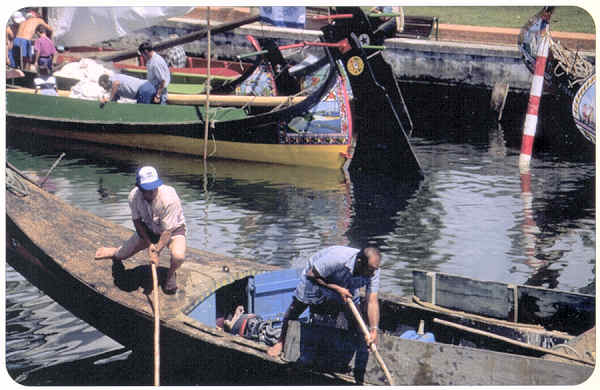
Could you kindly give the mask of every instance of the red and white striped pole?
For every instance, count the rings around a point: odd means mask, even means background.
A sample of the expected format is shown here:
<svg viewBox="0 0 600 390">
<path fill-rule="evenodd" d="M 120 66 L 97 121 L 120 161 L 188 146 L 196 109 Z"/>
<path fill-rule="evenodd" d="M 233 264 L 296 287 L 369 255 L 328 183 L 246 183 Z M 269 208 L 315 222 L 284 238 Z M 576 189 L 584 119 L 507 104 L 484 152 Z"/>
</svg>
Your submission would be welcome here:
<svg viewBox="0 0 600 390">
<path fill-rule="evenodd" d="M 532 153 L 533 144 L 536 132 L 539 108 L 544 82 L 544 75 L 548 56 L 550 39 L 547 28 L 539 44 L 537 53 L 535 69 L 531 85 L 530 93 L 526 116 L 523 131 L 522 143 L 519 162 L 519 167 L 524 168 L 529 167 Z"/>
</svg>

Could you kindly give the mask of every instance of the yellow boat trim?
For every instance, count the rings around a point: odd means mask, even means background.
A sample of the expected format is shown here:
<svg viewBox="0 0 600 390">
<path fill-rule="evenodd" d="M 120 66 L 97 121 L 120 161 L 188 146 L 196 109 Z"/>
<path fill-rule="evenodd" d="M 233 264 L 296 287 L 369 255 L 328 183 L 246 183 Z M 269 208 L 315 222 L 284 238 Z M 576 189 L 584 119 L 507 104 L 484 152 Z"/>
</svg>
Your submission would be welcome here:
<svg viewBox="0 0 600 390">
<path fill-rule="evenodd" d="M 208 149 L 208 157 L 258 162 L 336 169 L 341 169 L 346 160 L 348 145 L 342 144 L 292 144 L 260 144 L 209 140 Z M 139 134 L 68 131 L 55 129 L 37 128 L 25 128 L 21 130 L 41 135 L 72 139 L 97 143 L 115 145 L 198 156 L 203 156 L 204 140 L 200 138 L 193 138 L 160 134 Z"/>
<path fill-rule="evenodd" d="M 290 105 L 299 103 L 307 98 L 304 96 L 249 96 L 227 95 L 209 95 L 210 104 L 216 106 L 232 106 L 236 107 L 247 106 L 274 107 L 284 104 Z M 193 95 L 187 94 L 173 94 L 169 93 L 167 103 L 175 105 L 204 105 L 206 102 L 206 94 L 197 94 Z M 28 88 L 14 88 L 7 91 L 23 93 L 34 94 L 36 90 Z M 62 97 L 69 97 L 70 91 L 59 90 L 58 95 Z"/>
</svg>

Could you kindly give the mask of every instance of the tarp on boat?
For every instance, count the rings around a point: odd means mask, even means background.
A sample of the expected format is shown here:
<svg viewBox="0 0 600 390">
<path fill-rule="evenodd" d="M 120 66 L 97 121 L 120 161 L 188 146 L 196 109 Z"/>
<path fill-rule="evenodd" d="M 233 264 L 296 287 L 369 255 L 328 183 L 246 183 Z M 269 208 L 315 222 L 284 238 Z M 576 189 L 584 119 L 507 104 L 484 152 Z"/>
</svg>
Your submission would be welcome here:
<svg viewBox="0 0 600 390">
<path fill-rule="evenodd" d="M 194 9 L 189 7 L 166 7 L 48 7 L 48 22 L 53 29 L 53 39 L 56 45 L 67 46 L 83 46 L 121 37 L 131 32 L 152 26 L 171 17 L 182 16 Z"/>
</svg>

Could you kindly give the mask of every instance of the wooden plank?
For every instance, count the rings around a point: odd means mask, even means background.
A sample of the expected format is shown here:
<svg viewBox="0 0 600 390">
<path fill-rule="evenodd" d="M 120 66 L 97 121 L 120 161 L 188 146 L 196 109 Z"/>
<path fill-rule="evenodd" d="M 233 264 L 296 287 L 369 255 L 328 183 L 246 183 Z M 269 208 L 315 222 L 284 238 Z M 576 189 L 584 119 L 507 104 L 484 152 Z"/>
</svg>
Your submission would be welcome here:
<svg viewBox="0 0 600 390">
<path fill-rule="evenodd" d="M 595 297 L 591 295 L 579 294 L 553 290 L 539 287 L 525 286 L 518 286 L 519 312 L 519 321 L 527 323 L 538 323 L 549 329 L 560 329 L 572 334 L 579 334 L 595 325 Z"/>
<path fill-rule="evenodd" d="M 502 319 L 512 319 L 511 314 L 513 310 L 513 301 L 512 290 L 508 288 L 506 284 L 495 282 L 474 280 L 469 278 L 440 273 L 436 273 L 435 291 L 436 303 L 437 305 L 453 309 L 492 317 Z M 431 296 L 431 292 L 426 291 L 427 285 L 426 279 L 431 277 L 425 271 L 413 270 L 413 284 L 416 296 L 423 300 L 430 302 L 427 298 Z"/>
<path fill-rule="evenodd" d="M 306 96 L 251 96 L 229 95 L 209 95 L 209 100 L 211 105 L 226 106 L 249 106 L 272 107 L 278 106 L 284 104 L 296 104 L 305 100 Z M 172 105 L 200 105 L 204 104 L 207 98 L 205 94 L 181 94 L 169 93 L 167 102 Z M 28 94 L 35 94 L 35 90 L 27 88 L 10 89 L 11 92 L 16 92 Z M 69 97 L 70 91 L 59 90 L 58 95 L 64 97 Z"/>
<path fill-rule="evenodd" d="M 420 270 L 413 270 L 413 286 L 415 296 L 426 302 L 431 302 L 431 297 L 435 296 L 436 304 L 446 308 L 512 321 L 528 324 L 539 324 L 548 329 L 556 329 L 576 335 L 594 326 L 595 322 L 595 296 L 530 286 L 512 285 L 496 282 L 475 280 L 470 278 L 440 273 L 435 273 L 435 292 L 427 291 L 432 285 L 432 273 Z"/>
<path fill-rule="evenodd" d="M 273 107 L 285 104 L 291 105 L 299 103 L 307 98 L 303 96 L 291 97 L 293 96 L 252 96 L 230 95 L 210 95 L 209 100 L 211 105 L 230 106 L 250 106 Z M 206 103 L 206 95 L 202 94 L 191 95 L 179 94 L 168 94 L 168 104 L 185 105 L 198 105 Z"/>
</svg>

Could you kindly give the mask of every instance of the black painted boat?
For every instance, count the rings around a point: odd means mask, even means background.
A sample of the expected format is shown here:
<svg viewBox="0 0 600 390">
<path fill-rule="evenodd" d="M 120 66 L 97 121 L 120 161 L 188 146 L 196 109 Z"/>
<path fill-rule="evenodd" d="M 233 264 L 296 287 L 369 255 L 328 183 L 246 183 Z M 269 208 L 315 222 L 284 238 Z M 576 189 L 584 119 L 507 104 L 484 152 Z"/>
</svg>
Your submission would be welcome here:
<svg viewBox="0 0 600 390">
<path fill-rule="evenodd" d="M 578 334 L 594 324 L 595 298 L 591 296 L 467 279 L 448 275 L 414 271 L 415 297 L 400 297 L 384 294 L 380 296 L 381 318 L 378 348 L 396 384 L 485 385 L 577 385 L 589 378 L 594 368 L 595 349 L 572 354 L 551 349 L 555 344 L 569 345 L 585 335 Z M 295 290 L 299 269 L 279 269 L 250 260 L 232 258 L 189 248 L 186 262 L 178 272 L 179 290 L 175 296 L 160 293 L 161 368 L 165 371 L 184 367 L 197 369 L 200 380 L 206 372 L 233 378 L 238 370 L 255 372 L 258 378 L 268 376 L 271 384 L 276 377 L 284 385 L 290 369 L 359 384 L 387 384 L 384 374 L 365 346 L 362 337 L 342 311 L 312 312 L 309 319 L 291 323 L 282 358 L 268 357 L 265 344 L 227 333 L 218 327 L 220 319 L 239 305 L 276 324 Z M 153 310 L 148 298 L 152 278 L 147 260 L 142 252 L 122 263 L 92 260 L 97 246 L 118 245 L 131 234 L 130 230 L 71 206 L 33 184 L 10 166 L 7 170 L 6 206 L 8 263 L 35 285 L 75 315 L 128 348 L 150 354 L 153 337 Z M 166 275 L 169 254 L 163 253 L 160 260 L 159 281 Z M 561 361 L 546 359 L 548 353 Z"/>
</svg>

